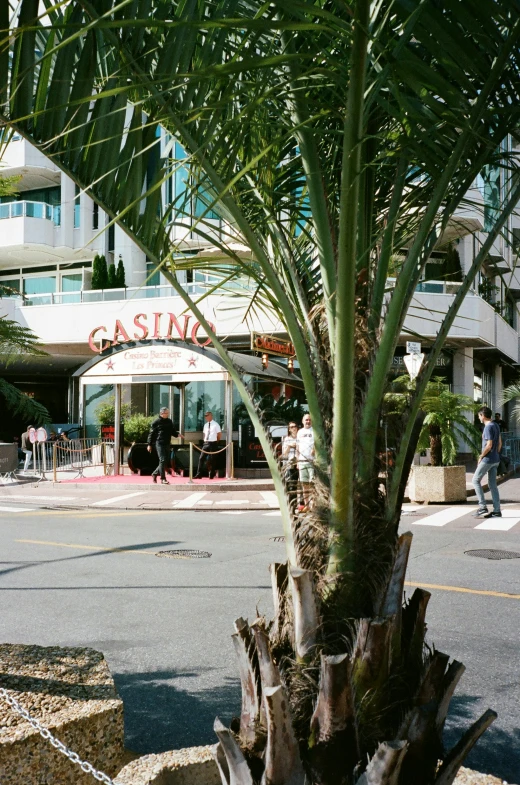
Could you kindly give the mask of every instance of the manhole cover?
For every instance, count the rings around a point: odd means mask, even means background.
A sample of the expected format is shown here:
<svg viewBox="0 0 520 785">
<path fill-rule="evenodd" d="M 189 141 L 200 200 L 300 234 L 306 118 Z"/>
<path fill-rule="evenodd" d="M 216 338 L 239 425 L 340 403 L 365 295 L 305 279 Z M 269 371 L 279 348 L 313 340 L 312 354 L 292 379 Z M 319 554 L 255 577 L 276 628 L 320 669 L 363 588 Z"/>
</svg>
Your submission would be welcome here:
<svg viewBox="0 0 520 785">
<path fill-rule="evenodd" d="M 502 550 L 484 549 L 480 550 L 474 550 L 466 551 L 465 554 L 476 557 L 485 558 L 490 560 L 494 560 L 511 559 L 520 558 L 520 553 Z"/>
<path fill-rule="evenodd" d="M 157 552 L 155 555 L 159 557 L 178 559 L 195 559 L 210 558 L 212 554 L 209 552 L 198 550 L 181 549 L 179 550 L 165 550 Z"/>
<path fill-rule="evenodd" d="M 269 537 L 270 541 L 279 542 L 284 542 L 285 540 L 285 536 L 282 535 L 280 536 Z"/>
</svg>

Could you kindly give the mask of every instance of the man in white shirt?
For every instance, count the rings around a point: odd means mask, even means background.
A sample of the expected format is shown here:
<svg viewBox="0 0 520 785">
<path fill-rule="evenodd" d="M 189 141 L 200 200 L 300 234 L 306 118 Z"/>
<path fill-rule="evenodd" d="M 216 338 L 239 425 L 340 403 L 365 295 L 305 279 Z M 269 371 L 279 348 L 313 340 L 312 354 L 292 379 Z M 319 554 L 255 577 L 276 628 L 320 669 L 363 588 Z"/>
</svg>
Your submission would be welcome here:
<svg viewBox="0 0 520 785">
<path fill-rule="evenodd" d="M 299 476 L 302 489 L 303 499 L 303 509 L 308 508 L 311 500 L 312 483 L 314 476 L 314 459 L 315 455 L 314 444 L 314 438 L 310 415 L 308 413 L 303 416 L 302 423 L 303 427 L 298 431 L 297 438 L 297 453 Z"/>
<path fill-rule="evenodd" d="M 200 456 L 197 473 L 195 476 L 196 479 L 201 479 L 203 470 L 207 463 L 208 476 L 211 480 L 213 476 L 213 456 L 210 454 L 217 450 L 219 441 L 221 437 L 221 428 L 213 419 L 213 414 L 208 410 L 205 414 L 206 421 L 203 430 L 203 452 Z"/>
</svg>

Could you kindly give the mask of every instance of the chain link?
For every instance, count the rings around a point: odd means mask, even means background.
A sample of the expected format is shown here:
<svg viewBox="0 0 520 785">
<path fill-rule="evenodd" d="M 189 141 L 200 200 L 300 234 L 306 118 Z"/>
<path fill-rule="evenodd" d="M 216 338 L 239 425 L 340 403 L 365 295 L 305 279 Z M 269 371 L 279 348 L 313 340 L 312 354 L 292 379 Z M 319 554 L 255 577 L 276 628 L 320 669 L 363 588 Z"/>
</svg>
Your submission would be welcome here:
<svg viewBox="0 0 520 785">
<path fill-rule="evenodd" d="M 41 725 L 39 721 L 32 717 L 27 710 L 22 707 L 5 689 L 0 687 L 0 697 L 31 725 L 40 735 L 44 739 L 49 741 L 51 745 L 64 755 L 75 764 L 79 765 L 82 771 L 93 776 L 97 781 L 105 783 L 105 785 L 115 785 L 114 781 L 107 775 L 102 772 L 97 770 L 88 762 L 81 759 L 77 753 L 72 751 L 68 747 L 53 736 L 50 730 Z"/>
</svg>

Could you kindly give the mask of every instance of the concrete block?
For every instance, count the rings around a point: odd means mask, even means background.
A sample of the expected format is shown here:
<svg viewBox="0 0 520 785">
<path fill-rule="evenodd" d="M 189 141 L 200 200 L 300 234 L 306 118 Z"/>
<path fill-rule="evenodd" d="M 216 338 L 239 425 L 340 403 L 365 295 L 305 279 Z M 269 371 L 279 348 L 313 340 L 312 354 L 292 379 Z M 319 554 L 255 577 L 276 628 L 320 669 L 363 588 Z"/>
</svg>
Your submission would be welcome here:
<svg viewBox="0 0 520 785">
<path fill-rule="evenodd" d="M 171 751 L 160 754 L 147 755 L 131 762 L 122 769 L 115 780 L 116 785 L 221 785 L 221 781 L 217 766 L 213 759 L 211 752 L 212 746 L 203 746 Z"/>
<path fill-rule="evenodd" d="M 0 685 L 60 741 L 97 769 L 113 777 L 120 769 L 124 761 L 123 703 L 117 694 L 108 666 L 101 653 L 89 648 L 67 648 L 4 644 L 0 648 Z M 4 701 L 0 698 L 0 783 L 7 785 L 91 785 L 93 778 L 56 749 Z"/>
<path fill-rule="evenodd" d="M 466 500 L 466 466 L 456 466 L 437 467 L 429 466 L 419 466 L 415 465 L 411 470 L 408 488 L 408 493 L 411 500 L 419 502 L 454 502 Z"/>
</svg>

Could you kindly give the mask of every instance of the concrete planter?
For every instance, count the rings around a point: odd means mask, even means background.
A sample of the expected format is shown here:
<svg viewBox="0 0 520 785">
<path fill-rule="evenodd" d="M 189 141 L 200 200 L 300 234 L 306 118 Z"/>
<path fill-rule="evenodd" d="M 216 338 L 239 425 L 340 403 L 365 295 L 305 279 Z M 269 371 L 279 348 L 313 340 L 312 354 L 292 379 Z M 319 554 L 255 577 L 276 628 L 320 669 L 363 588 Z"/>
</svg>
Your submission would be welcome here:
<svg viewBox="0 0 520 785">
<path fill-rule="evenodd" d="M 448 466 L 444 467 L 422 466 L 412 466 L 408 489 L 410 500 L 420 502 L 454 502 L 465 501 L 467 497 L 466 488 L 466 466 Z"/>
<path fill-rule="evenodd" d="M 221 785 L 221 780 L 218 769 L 211 752 L 212 746 L 188 748 L 143 756 L 126 765 L 119 773 L 115 781 L 116 785 Z"/>
</svg>

